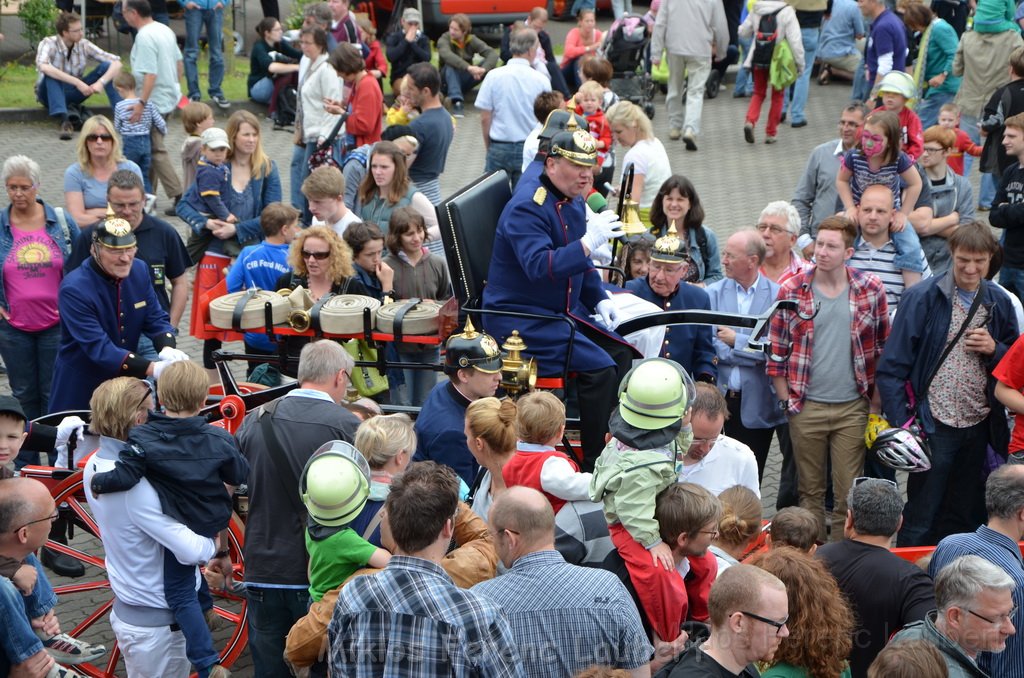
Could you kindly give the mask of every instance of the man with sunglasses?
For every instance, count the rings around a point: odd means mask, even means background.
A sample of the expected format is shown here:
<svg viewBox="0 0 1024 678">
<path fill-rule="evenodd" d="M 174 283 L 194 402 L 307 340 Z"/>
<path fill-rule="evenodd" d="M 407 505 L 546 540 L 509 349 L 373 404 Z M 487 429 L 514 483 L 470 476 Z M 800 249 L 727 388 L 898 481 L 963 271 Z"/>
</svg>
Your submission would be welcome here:
<svg viewBox="0 0 1024 678">
<path fill-rule="evenodd" d="M 783 639 L 790 636 L 788 600 L 785 585 L 775 576 L 754 566 L 739 564 L 724 570 L 711 587 L 708 604 L 711 624 L 710 636 L 702 642 L 695 642 L 681 655 L 667 676 L 671 678 L 756 678 L 760 675 L 754 663 L 770 659 Z"/>
<path fill-rule="evenodd" d="M 1004 652 L 1008 639 L 1017 633 L 1013 621 L 1017 610 L 1012 595 L 1016 583 L 1001 568 L 978 556 L 966 555 L 955 560 L 940 571 L 935 581 L 935 596 L 938 610 L 932 612 L 923 620 L 908 626 L 894 636 L 892 641 L 924 640 L 938 649 L 952 678 L 987 678 L 991 675 L 1001 678 L 1016 675 L 1016 672 L 987 672 L 978 664 L 981 653 L 995 654 Z"/>
<path fill-rule="evenodd" d="M 174 330 L 154 288 L 149 268 L 142 260 L 136 260 L 137 241 L 130 224 L 123 219 L 112 218 L 97 226 L 93 231 L 91 254 L 80 267 L 65 276 L 58 295 L 61 314 L 61 342 L 54 369 L 50 411 L 87 410 L 93 391 L 102 381 L 119 376 L 152 377 L 158 379 L 164 367 L 174 361 L 188 359 L 187 354 L 175 348 Z M 143 335 L 152 341 L 158 360 L 150 360 L 138 354 L 138 343 Z"/>
<path fill-rule="evenodd" d="M 0 479 L 0 556 L 17 560 L 35 569 L 34 584 L 25 591 L 16 588 L 5 578 L 0 578 L 0 619 L 5 620 L 0 630 L 0 676 L 43 676 L 61 678 L 81 678 L 82 674 L 65 666 L 95 661 L 107 652 L 103 646 L 84 643 L 60 632 L 60 626 L 54 611 L 57 600 L 46 576 L 34 553 L 47 542 L 51 525 L 58 515 L 55 503 L 46 487 L 36 480 L 24 478 Z"/>
<path fill-rule="evenodd" d="M 929 565 L 929 573 L 935 579 L 944 568 L 963 555 L 976 555 L 999 567 L 1014 580 L 1013 601 L 1018 612 L 1011 621 L 1018 630 L 1024 623 L 1024 588 L 1024 566 L 1017 543 L 1024 537 L 1024 464 L 1003 465 L 987 478 L 985 497 L 988 521 L 972 532 L 951 535 L 939 543 Z M 1019 678 L 1024 675 L 1024 635 L 1015 635 L 1007 639 L 1005 650 L 1000 652 L 983 651 L 978 657 L 978 665 L 992 676 Z M 1020 399 L 1024 397 L 1019 391 L 1013 391 Z"/>
</svg>

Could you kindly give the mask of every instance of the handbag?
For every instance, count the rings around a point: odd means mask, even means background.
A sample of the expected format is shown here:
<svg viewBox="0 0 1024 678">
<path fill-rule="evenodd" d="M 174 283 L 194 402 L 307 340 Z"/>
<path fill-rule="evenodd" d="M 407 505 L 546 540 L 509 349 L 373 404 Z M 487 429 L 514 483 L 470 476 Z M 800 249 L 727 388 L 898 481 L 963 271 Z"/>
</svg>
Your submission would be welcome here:
<svg viewBox="0 0 1024 678">
<path fill-rule="evenodd" d="M 346 111 L 339 119 L 323 142 L 318 143 L 314 151 L 311 155 L 308 161 L 308 167 L 310 172 L 322 166 L 332 166 L 340 169 L 340 165 L 334 154 L 334 143 L 342 127 L 350 114 Z"/>
<path fill-rule="evenodd" d="M 360 395 L 366 397 L 373 396 L 388 390 L 389 386 L 387 377 L 375 367 L 369 366 L 361 366 L 357 364 L 353 369 L 351 377 L 352 384 Z M 342 346 L 356 362 L 376 362 L 378 358 L 378 350 L 370 345 L 363 339 L 353 339 L 343 343 Z"/>
<path fill-rule="evenodd" d="M 798 71 L 792 49 L 787 40 L 783 38 L 777 41 L 772 56 L 769 69 L 769 81 L 772 88 L 776 90 L 784 89 L 795 83 L 798 77 Z"/>
</svg>

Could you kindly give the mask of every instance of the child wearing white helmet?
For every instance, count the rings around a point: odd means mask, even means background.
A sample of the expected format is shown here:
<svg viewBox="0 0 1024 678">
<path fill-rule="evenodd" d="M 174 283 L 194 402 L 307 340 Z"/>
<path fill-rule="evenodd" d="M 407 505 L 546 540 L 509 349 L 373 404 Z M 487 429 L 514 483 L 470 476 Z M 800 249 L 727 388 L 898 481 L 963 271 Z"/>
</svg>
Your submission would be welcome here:
<svg viewBox="0 0 1024 678">
<path fill-rule="evenodd" d="M 894 70 L 885 75 L 878 87 L 878 94 L 882 99 L 882 105 L 874 110 L 887 110 L 896 114 L 900 122 L 900 147 L 915 163 L 923 153 L 923 127 L 919 116 L 910 108 L 910 104 L 917 98 L 917 91 L 913 77 L 906 72 Z"/>
<path fill-rule="evenodd" d="M 390 553 L 369 543 L 350 527 L 350 523 L 359 515 L 369 496 L 370 484 L 370 471 L 367 461 L 351 444 L 341 441 L 332 441 L 322 445 L 307 462 L 300 479 L 300 495 L 308 513 L 308 519 L 305 542 L 309 558 L 309 593 L 314 602 L 318 601 L 329 591 L 340 586 L 356 571 L 367 566 L 378 569 L 385 567 L 390 559 Z"/>
</svg>

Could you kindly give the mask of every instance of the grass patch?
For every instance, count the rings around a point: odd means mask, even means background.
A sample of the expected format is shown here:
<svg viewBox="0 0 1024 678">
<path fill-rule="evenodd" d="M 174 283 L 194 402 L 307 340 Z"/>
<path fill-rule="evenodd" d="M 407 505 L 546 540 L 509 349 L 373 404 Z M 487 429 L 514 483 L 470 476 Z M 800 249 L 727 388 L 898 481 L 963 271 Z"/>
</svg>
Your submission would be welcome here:
<svg viewBox="0 0 1024 678">
<path fill-rule="evenodd" d="M 11 62 L 0 68 L 0 87 L 4 91 L 3 108 L 32 108 L 41 106 L 36 99 L 34 90 L 37 74 L 36 68 Z M 231 60 L 225 59 L 226 72 L 222 87 L 228 100 L 237 101 L 247 99 L 247 79 L 249 72 L 249 64 L 248 57 L 240 56 L 234 58 L 233 68 L 229 68 Z M 204 50 L 199 56 L 200 87 L 205 98 L 209 67 L 207 54 Z M 104 91 L 89 98 L 85 105 L 89 107 L 98 107 L 109 106 L 109 101 Z M 181 80 L 182 94 L 188 94 L 184 76 Z M 130 62 L 125 58 L 126 66 L 130 68 Z"/>
</svg>

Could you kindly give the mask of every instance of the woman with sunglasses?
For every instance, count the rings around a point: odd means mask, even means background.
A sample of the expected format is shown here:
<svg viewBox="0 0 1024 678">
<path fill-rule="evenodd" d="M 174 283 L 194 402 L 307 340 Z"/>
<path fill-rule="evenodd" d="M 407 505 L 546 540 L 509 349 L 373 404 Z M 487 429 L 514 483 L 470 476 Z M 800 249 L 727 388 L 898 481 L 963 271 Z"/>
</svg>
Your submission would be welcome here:
<svg viewBox="0 0 1024 678">
<path fill-rule="evenodd" d="M 58 212 L 38 197 L 41 173 L 38 163 L 23 154 L 7 158 L 0 173 L 9 199 L 9 206 L 0 213 L 0 319 L 0 353 L 7 368 L 12 392 L 30 421 L 48 412 L 52 374 L 60 339 L 58 292 L 63 276 L 63 265 L 79 232 L 76 222 L 62 211 Z"/>
<path fill-rule="evenodd" d="M 77 142 L 77 161 L 67 168 L 64 175 L 64 204 L 76 223 L 91 224 L 105 217 L 107 209 L 107 183 L 111 174 L 116 170 L 129 169 L 142 178 L 142 174 L 138 164 L 124 158 L 120 136 L 114 129 L 113 123 L 104 115 L 95 115 L 85 121 Z"/>
<path fill-rule="evenodd" d="M 851 672 L 847 659 L 852 648 L 854 622 L 851 610 L 836 581 L 822 562 L 807 554 L 790 547 L 778 547 L 763 553 L 749 563 L 776 576 L 785 584 L 788 600 L 788 619 L 780 625 L 781 620 L 754 619 L 768 625 L 776 626 L 780 633 L 783 626 L 788 626 L 790 633 L 781 642 L 766 666 L 759 667 L 761 676 L 771 678 L 850 678 Z"/>
<path fill-rule="evenodd" d="M 329 294 L 348 294 L 372 296 L 356 276 L 353 266 L 351 249 L 331 227 L 315 226 L 304 230 L 293 239 L 288 260 L 293 272 L 281 276 L 276 283 L 277 290 L 293 290 L 300 285 L 308 290 L 314 302 Z M 287 339 L 289 355 L 297 358 L 303 346 L 310 341 L 308 337 L 291 337 Z M 293 364 L 284 373 L 294 376 Z"/>
</svg>

